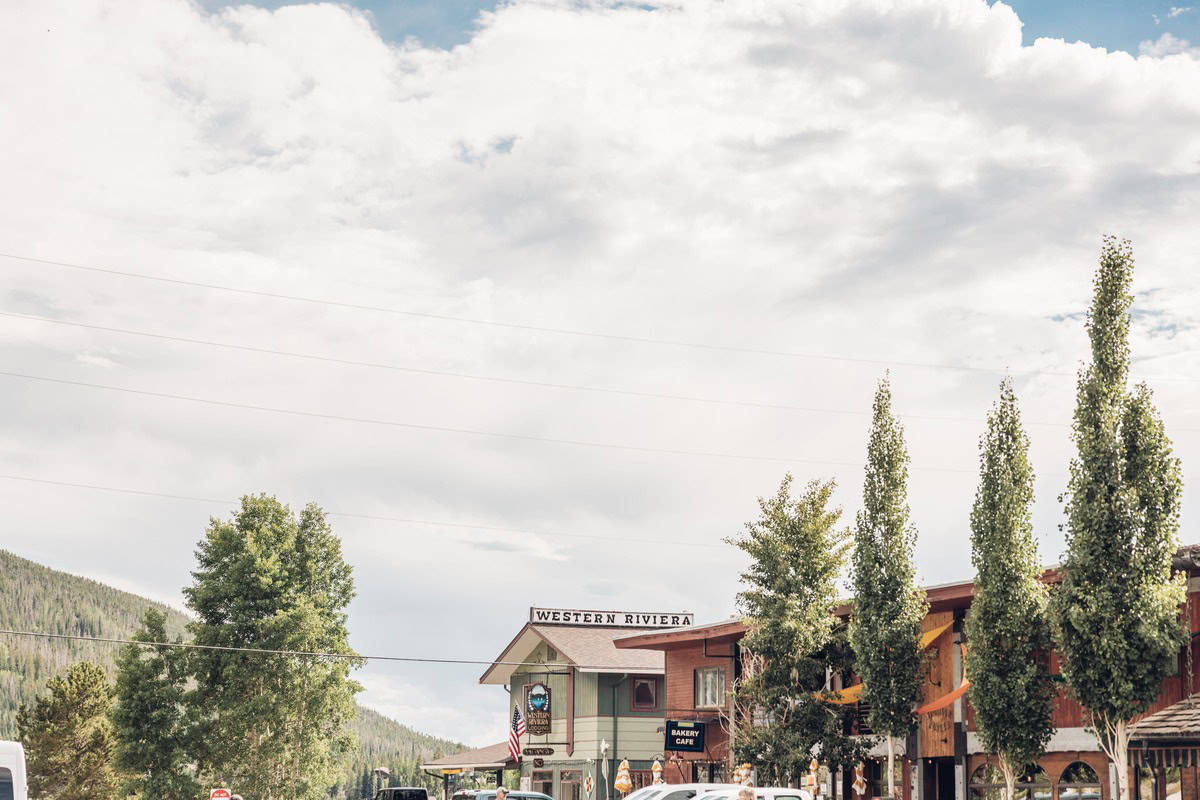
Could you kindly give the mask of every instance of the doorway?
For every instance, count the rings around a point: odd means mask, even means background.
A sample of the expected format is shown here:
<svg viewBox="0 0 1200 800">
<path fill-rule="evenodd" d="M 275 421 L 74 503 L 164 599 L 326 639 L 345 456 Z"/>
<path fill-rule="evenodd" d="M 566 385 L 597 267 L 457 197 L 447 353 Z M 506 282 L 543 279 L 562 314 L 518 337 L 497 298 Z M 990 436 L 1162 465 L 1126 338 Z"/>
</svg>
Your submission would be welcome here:
<svg viewBox="0 0 1200 800">
<path fill-rule="evenodd" d="M 956 796 L 955 777 L 955 760 L 951 757 L 924 759 L 923 768 L 923 787 L 922 800 L 955 800 Z"/>
</svg>

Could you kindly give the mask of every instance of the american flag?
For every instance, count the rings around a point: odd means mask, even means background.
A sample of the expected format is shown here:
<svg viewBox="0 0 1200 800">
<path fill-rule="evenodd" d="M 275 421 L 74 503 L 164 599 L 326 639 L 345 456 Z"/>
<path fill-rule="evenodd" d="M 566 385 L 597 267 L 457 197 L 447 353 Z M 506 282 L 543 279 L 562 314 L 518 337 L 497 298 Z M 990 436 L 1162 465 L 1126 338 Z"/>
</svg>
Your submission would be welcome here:
<svg viewBox="0 0 1200 800">
<path fill-rule="evenodd" d="M 527 729 L 525 720 L 521 714 L 519 706 L 514 706 L 513 714 L 509 736 L 509 752 L 510 756 L 513 761 L 520 761 L 521 749 L 520 738 L 525 734 Z"/>
</svg>

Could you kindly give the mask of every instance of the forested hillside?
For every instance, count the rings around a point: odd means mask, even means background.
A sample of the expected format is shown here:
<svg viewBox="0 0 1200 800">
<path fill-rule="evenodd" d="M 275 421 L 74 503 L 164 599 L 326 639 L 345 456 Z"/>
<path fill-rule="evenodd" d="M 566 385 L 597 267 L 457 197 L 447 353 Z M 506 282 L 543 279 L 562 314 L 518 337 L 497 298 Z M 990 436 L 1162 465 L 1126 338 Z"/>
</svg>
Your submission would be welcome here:
<svg viewBox="0 0 1200 800">
<path fill-rule="evenodd" d="M 174 609 L 96 581 L 56 571 L 0 549 L 0 629 L 40 631 L 94 637 L 129 638 L 138 628 L 144 611 L 151 606 L 166 613 L 169 638 L 184 634 L 187 616 Z M 368 709 L 360 708 L 354 728 L 360 745 L 347 767 L 338 795 L 354 799 L 369 796 L 370 769 L 384 765 L 392 770 L 394 785 L 426 784 L 431 780 L 419 770 L 420 760 L 465 749 L 464 745 L 420 733 Z M 16 739 L 16 708 L 42 691 L 48 679 L 79 659 L 97 661 L 112 675 L 116 647 L 112 645 L 30 638 L 0 634 L 0 739 Z"/>
</svg>

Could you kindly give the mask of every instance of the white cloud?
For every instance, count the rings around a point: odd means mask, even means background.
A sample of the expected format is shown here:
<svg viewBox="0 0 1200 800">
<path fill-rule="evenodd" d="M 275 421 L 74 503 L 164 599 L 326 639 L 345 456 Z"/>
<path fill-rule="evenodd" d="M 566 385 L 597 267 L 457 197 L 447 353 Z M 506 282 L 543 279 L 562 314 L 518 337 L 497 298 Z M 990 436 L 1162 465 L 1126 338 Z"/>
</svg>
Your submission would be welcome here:
<svg viewBox="0 0 1200 800">
<path fill-rule="evenodd" d="M 449 315 L 763 349 L 1013 368 L 1032 427 L 1045 558 L 1057 558 L 1072 379 L 1019 374 L 1028 369 L 1071 372 L 1087 352 L 1080 319 L 1101 234 L 1132 236 L 1139 256 L 1138 374 L 1200 375 L 1200 303 L 1194 278 L 1200 246 L 1200 60 L 1126 55 L 1047 39 L 1022 48 L 1019 18 L 1008 6 L 975 0 L 756 0 L 626 5 L 525 0 L 486 14 L 474 40 L 449 52 L 384 44 L 363 15 L 333 4 L 207 12 L 175 0 L 23 0 L 5 5 L 0 33 L 0 250 L 273 291 Z M 865 418 L 502 385 L 267 357 L 0 318 L 5 369 L 250 403 L 534 436 L 781 457 L 788 463 L 680 457 L 311 420 L 4 379 L 0 464 L 7 472 L 221 499 L 260 489 L 362 515 L 457 521 L 548 533 L 541 539 L 335 517 L 359 582 L 351 623 L 362 652 L 494 657 L 532 604 L 673 608 L 681 586 L 700 588 L 689 605 L 703 619 L 730 613 L 740 557 L 720 550 L 552 537 L 554 531 L 711 542 L 737 531 L 788 466 L 802 479 L 836 474 L 849 516 L 862 478 L 856 469 L 810 462 L 858 462 L 866 435 Z M 0 309 L 338 357 L 478 374 L 866 412 L 881 366 L 556 336 L 185 289 L 5 260 Z M 166 598 L 177 596 L 207 518 L 230 507 L 42 486 L 4 486 L 9 548 L 69 570 L 121 576 Z M 938 582 L 968 575 L 967 521 L 980 424 L 910 418 L 913 505 L 923 577 Z M 371 681 L 364 701 L 421 728 L 486 743 L 497 701 L 474 683 L 476 671 L 394 672 L 403 689 Z M 980 419 L 995 394 L 996 375 L 893 367 L 902 412 Z M 1155 384 L 1170 429 L 1200 427 L 1190 382 Z M 1185 466 L 1200 455 L 1196 432 L 1175 433 Z M 1142 55 L 1163 56 L 1186 49 L 1160 37 Z"/>
<path fill-rule="evenodd" d="M 1171 7 L 1168 12 L 1168 18 L 1175 18 L 1195 10 L 1195 8 L 1191 6 L 1185 7 Z"/>
<path fill-rule="evenodd" d="M 1182 54 L 1200 57 L 1200 47 L 1192 47 L 1189 41 L 1175 36 L 1168 32 L 1164 32 L 1157 40 L 1144 40 L 1139 45 L 1139 55 L 1157 58 L 1174 55 Z"/>
</svg>

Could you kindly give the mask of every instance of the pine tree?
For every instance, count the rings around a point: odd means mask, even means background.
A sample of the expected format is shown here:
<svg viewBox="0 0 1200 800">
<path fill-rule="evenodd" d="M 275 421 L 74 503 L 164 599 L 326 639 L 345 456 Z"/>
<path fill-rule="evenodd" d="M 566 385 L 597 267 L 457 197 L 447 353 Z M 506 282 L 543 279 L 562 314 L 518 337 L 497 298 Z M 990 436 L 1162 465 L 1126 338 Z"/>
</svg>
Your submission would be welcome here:
<svg viewBox="0 0 1200 800">
<path fill-rule="evenodd" d="M 1001 384 L 1000 397 L 987 420 L 987 430 L 981 440 L 980 481 L 971 515 L 972 562 L 976 570 L 975 594 L 966 619 L 967 647 L 965 669 L 977 732 L 986 751 L 996 754 L 1006 785 L 1006 798 L 1013 800 L 1016 777 L 1030 764 L 1038 762 L 1053 731 L 1052 712 L 1054 693 L 1048 662 L 1051 645 L 1046 588 L 1039 578 L 1041 573 L 1032 526 L 1033 474 L 1028 458 L 1029 440 L 1021 425 L 1017 401 L 1009 379 Z"/>
<path fill-rule="evenodd" d="M 917 533 L 909 521 L 906 484 L 909 459 L 902 429 L 892 414 L 890 385 L 886 377 L 877 388 L 868 448 L 862 510 L 856 515 L 852 576 L 855 597 L 849 632 L 855 656 L 855 671 L 864 679 L 863 699 L 868 705 L 871 728 L 886 736 L 888 752 L 888 797 L 894 797 L 895 738 L 907 735 L 914 722 L 913 710 L 922 693 L 922 657 L 919 651 L 920 628 L 926 609 L 923 593 L 916 586 L 912 555 Z"/>
<path fill-rule="evenodd" d="M 243 795 L 266 799 L 315 800 L 335 781 L 354 740 L 347 727 L 355 715 L 353 699 L 360 686 L 348 678 L 355 659 L 203 651 L 191 655 L 191 673 L 197 685 L 186 697 L 193 724 L 191 743 L 205 773 L 224 777 Z M 354 655 L 348 643 L 346 608 L 354 594 L 352 571 L 342 558 L 340 543 L 315 505 L 308 505 L 298 517 L 271 496 L 245 497 L 233 521 L 213 520 L 197 551 L 198 567 L 183 594 L 198 620 L 190 626 L 196 644 Z"/>
<path fill-rule="evenodd" d="M 186 750 L 183 703 L 186 680 L 186 651 L 173 648 L 152 648 L 128 644 L 117 657 L 116 702 L 112 715 L 117 742 L 115 761 L 117 768 L 132 776 L 125 786 L 125 794 L 136 794 L 148 800 L 196 797 L 200 788 L 189 772 L 189 757 Z M 132 637 L 139 642 L 167 642 L 166 614 L 151 608 L 145 612 L 142 628 Z"/>
<path fill-rule="evenodd" d="M 1062 673 L 1072 693 L 1086 710 L 1101 748 L 1116 765 L 1121 800 L 1128 798 L 1129 720 L 1147 709 L 1159 692 L 1161 681 L 1175 669 L 1177 655 L 1186 638 L 1179 614 L 1186 594 L 1182 577 L 1172 578 L 1172 559 L 1177 549 L 1179 507 L 1182 490 L 1179 465 L 1145 384 L 1127 389 L 1133 253 L 1129 241 L 1105 237 L 1087 325 L 1093 360 L 1079 375 L 1073 433 L 1077 454 L 1071 465 L 1067 506 L 1067 551 L 1062 564 L 1062 581 L 1050 603 L 1062 657 Z"/>
<path fill-rule="evenodd" d="M 118 782 L 111 763 L 116 740 L 110 723 L 111 689 L 102 668 L 93 662 L 82 661 L 71 666 L 63 676 L 51 678 L 47 683 L 48 696 L 38 696 L 32 707 L 23 704 L 18 713 L 19 735 L 26 752 L 29 792 L 41 800 L 90 800 L 115 796 Z"/>
<path fill-rule="evenodd" d="M 749 710 L 765 724 L 753 725 L 728 721 L 737 728 L 734 742 L 737 759 L 752 761 L 763 775 L 775 775 L 780 786 L 790 782 L 806 769 L 815 749 L 831 768 L 853 764 L 865 756 L 865 744 L 843 734 L 847 709 L 825 704 L 815 694 L 824 687 L 827 667 L 848 672 L 848 665 L 836 662 L 833 656 L 844 651 L 833 646 L 837 579 L 845 563 L 849 544 L 844 530 L 837 530 L 842 510 L 828 507 L 836 483 L 812 481 L 796 499 L 791 496 L 792 475 L 785 476 L 775 496 L 759 499 L 760 517 L 747 525 L 743 536 L 727 540 L 748 554 L 752 561 L 741 577 L 743 588 L 737 601 L 751 628 L 741 644 L 754 667 L 737 687 L 737 707 Z"/>
</svg>

